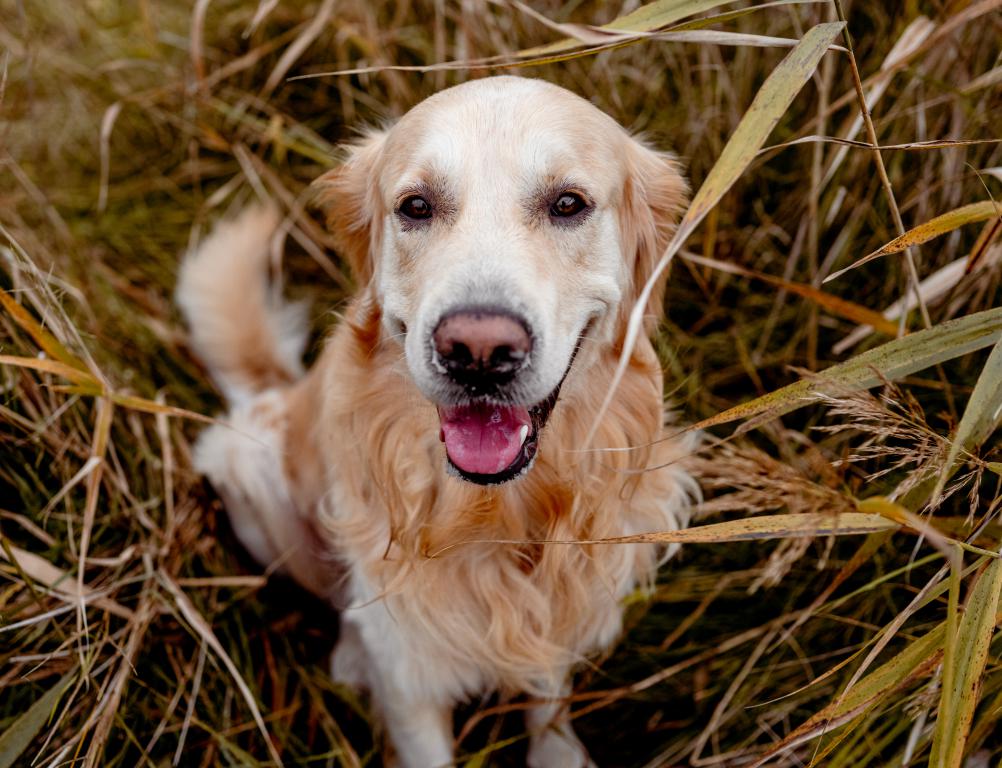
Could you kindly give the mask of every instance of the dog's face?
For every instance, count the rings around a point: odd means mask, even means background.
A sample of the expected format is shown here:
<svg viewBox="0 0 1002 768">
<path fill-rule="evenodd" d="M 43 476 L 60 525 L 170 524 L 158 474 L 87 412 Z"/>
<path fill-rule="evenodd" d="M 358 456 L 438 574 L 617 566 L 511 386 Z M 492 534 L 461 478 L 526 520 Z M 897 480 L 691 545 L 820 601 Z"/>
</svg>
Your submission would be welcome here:
<svg viewBox="0 0 1002 768">
<path fill-rule="evenodd" d="M 389 130 L 372 135 L 355 149 L 346 164 L 320 180 L 328 206 L 328 219 L 356 273 L 380 303 L 385 335 L 403 342 L 409 372 L 418 388 L 438 408 L 448 464 L 464 479 L 485 485 L 515 478 L 529 469 L 540 444 L 540 435 L 583 340 L 611 343 L 623 319 L 623 306 L 643 284 L 684 199 L 685 186 L 671 159 L 641 145 L 605 114 L 572 93 L 541 81 L 503 77 L 478 80 L 442 92 L 418 105 Z"/>
</svg>

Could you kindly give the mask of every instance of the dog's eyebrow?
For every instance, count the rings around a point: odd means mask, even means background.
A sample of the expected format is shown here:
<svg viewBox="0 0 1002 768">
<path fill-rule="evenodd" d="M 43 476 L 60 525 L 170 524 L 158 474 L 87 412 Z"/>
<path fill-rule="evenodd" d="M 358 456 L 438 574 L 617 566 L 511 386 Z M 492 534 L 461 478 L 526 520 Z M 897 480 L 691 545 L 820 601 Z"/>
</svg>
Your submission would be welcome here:
<svg viewBox="0 0 1002 768">
<path fill-rule="evenodd" d="M 594 206 L 596 202 L 595 195 L 590 191 L 590 186 L 571 176 L 554 176 L 546 176 L 535 188 L 526 201 L 526 209 L 531 215 L 535 216 L 548 210 L 555 198 L 564 192 L 573 192 L 581 196 L 589 206 Z"/>
<path fill-rule="evenodd" d="M 444 177 L 438 174 L 424 173 L 402 186 L 394 193 L 394 208 L 398 207 L 405 198 L 414 195 L 419 195 L 425 198 L 433 207 L 443 212 L 455 211 L 455 197 Z"/>
<path fill-rule="evenodd" d="M 595 203 L 594 195 L 590 192 L 590 185 L 570 174 L 564 175 L 547 175 L 536 188 L 533 195 L 533 199 L 543 201 L 548 205 L 552 198 L 566 191 L 578 193 L 590 203 Z"/>
</svg>

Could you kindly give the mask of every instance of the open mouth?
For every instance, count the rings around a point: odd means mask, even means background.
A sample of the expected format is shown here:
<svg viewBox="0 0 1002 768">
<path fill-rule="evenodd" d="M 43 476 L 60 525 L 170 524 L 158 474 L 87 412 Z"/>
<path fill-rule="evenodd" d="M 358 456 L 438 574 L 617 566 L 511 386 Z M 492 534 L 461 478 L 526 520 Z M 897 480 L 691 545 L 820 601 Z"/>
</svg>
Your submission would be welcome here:
<svg viewBox="0 0 1002 768">
<path fill-rule="evenodd" d="M 444 443 L 450 468 L 461 478 L 482 485 L 500 484 L 517 477 L 527 471 L 537 453 L 540 433 L 550 415 L 559 395 L 561 381 L 550 395 L 539 403 L 531 407 L 494 403 L 484 399 L 473 400 L 470 404 L 438 407 L 441 425 L 440 438 Z"/>
<path fill-rule="evenodd" d="M 463 405 L 439 406 L 440 440 L 445 444 L 448 466 L 452 472 L 467 481 L 482 485 L 497 485 L 516 478 L 528 471 L 537 455 L 541 431 L 547 422 L 556 404 L 563 384 L 570 372 L 584 339 L 593 327 L 594 318 L 590 318 L 578 337 L 563 376 L 548 396 L 533 406 L 500 403 L 485 397 L 478 397 Z"/>
</svg>

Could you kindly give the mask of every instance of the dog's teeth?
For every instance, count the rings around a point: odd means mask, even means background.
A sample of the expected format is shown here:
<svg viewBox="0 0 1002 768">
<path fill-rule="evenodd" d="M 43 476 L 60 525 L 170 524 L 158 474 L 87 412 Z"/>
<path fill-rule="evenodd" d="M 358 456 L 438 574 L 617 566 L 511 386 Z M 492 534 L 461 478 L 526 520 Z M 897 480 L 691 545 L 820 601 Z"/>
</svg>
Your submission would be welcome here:
<svg viewBox="0 0 1002 768">
<path fill-rule="evenodd" d="M 524 444 L 528 435 L 529 431 L 529 427 L 527 425 L 523 425 L 520 429 L 520 441 L 519 439 L 520 446 Z"/>
</svg>

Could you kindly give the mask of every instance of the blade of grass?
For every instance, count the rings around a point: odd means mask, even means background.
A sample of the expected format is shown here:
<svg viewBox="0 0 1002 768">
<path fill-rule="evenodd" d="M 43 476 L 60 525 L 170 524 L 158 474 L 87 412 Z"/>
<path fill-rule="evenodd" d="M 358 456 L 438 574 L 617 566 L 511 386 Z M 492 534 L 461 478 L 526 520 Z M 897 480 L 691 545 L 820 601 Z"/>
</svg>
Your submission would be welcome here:
<svg viewBox="0 0 1002 768">
<path fill-rule="evenodd" d="M 944 683 L 941 693 L 939 712 L 936 722 L 929 765 L 938 768 L 959 768 L 963 762 L 964 749 L 978 701 L 990 645 L 995 632 L 999 594 L 1002 589 L 1002 561 L 994 560 L 987 567 L 970 593 L 958 633 L 955 654 L 943 662 L 952 666 L 952 675 L 944 675 Z"/>
<path fill-rule="evenodd" d="M 597 34 L 601 32 L 612 33 L 625 33 L 650 32 L 662 29 L 680 20 L 728 3 L 731 0 L 656 0 L 595 29 Z M 549 56 L 574 49 L 581 45 L 581 40 L 569 38 L 557 42 L 521 51 L 516 55 L 524 58 Z"/>
<path fill-rule="evenodd" d="M 62 363 L 69 368 L 74 368 L 81 371 L 86 371 L 86 365 L 71 353 L 53 336 L 40 325 L 8 292 L 0 291 L 0 303 L 17 324 L 34 339 L 36 343 L 49 357 Z"/>
<path fill-rule="evenodd" d="M 820 59 L 845 25 L 841 22 L 818 24 L 808 31 L 799 43 L 770 74 L 758 92 L 694 197 L 666 249 L 641 292 L 630 314 L 621 356 L 604 400 L 597 413 L 585 442 L 586 448 L 591 442 L 597 428 L 616 394 L 620 382 L 629 364 L 633 349 L 643 325 L 644 316 L 650 295 L 661 274 L 674 256 L 702 220 L 737 180 L 751 162 L 795 97 L 814 72 Z"/>
<path fill-rule="evenodd" d="M 995 343 L 1002 337 L 1002 308 L 995 308 L 945 322 L 931 329 L 919 331 L 858 355 L 845 362 L 832 366 L 814 377 L 803 379 L 750 401 L 731 408 L 691 426 L 686 430 L 700 430 L 770 412 L 779 416 L 809 404 L 817 391 L 823 391 L 826 382 L 843 389 L 865 389 L 875 386 L 885 380 L 894 380 Z"/>
<path fill-rule="evenodd" d="M 947 233 L 967 224 L 979 222 L 1002 216 L 1002 205 L 991 201 L 982 201 L 977 203 L 966 205 L 938 216 L 902 234 L 880 248 L 843 269 L 837 271 L 825 278 L 824 283 L 831 281 L 860 266 L 882 256 L 900 252 L 912 246 L 921 244 Z"/>
<path fill-rule="evenodd" d="M 878 140 L 871 116 L 870 109 L 865 96 L 846 16 L 841 0 L 832 0 L 838 17 L 844 24 L 842 31 L 845 46 L 848 50 L 850 67 L 853 83 L 863 122 L 866 128 L 868 141 L 873 147 L 872 153 L 882 187 L 883 187 L 898 235 L 905 234 L 905 229 L 893 188 L 887 175 L 882 156 L 878 147 Z M 915 293 L 924 326 L 929 329 L 932 324 L 926 305 L 919 291 L 920 280 L 912 251 L 910 247 L 904 249 L 905 255 L 905 263 L 912 289 Z M 903 54 L 899 60 L 908 59 Z M 911 50 L 918 50 L 922 46 L 917 46 Z"/>
<path fill-rule="evenodd" d="M 251 712 L 256 725 L 264 740 L 272 760 L 281 768 L 283 763 L 269 734 L 255 697 L 226 650 L 214 634 L 210 625 L 195 607 L 187 596 L 167 574 L 161 571 L 161 580 L 167 590 L 173 597 L 181 613 L 197 634 L 216 655 L 226 668 Z"/>
<path fill-rule="evenodd" d="M 100 386 L 96 379 L 85 370 L 57 360 L 6 355 L 0 355 L 0 365 L 8 365 L 30 369 L 58 375 L 76 384 L 94 387 Z"/>
<path fill-rule="evenodd" d="M 144 398 L 117 393 L 113 393 L 108 396 L 116 404 L 126 408 L 156 415 L 188 419 L 209 424 L 215 423 L 214 419 L 199 413 L 186 409 L 160 403 Z"/>
<path fill-rule="evenodd" d="M 859 535 L 898 529 L 900 524 L 881 515 L 856 512 L 834 514 L 781 514 L 753 517 L 672 531 L 665 531 L 596 539 L 566 540 L 536 540 L 529 542 L 522 540 L 469 540 L 447 545 L 429 556 L 437 557 L 459 546 L 477 543 L 593 545 L 607 544 L 660 543 L 696 544 L 711 544 L 729 542 L 838 535 Z"/>
<path fill-rule="evenodd" d="M 688 42 L 704 42 L 723 45 L 745 45 L 765 47 L 795 45 L 797 40 L 760 35 L 712 31 L 707 35 L 691 35 L 687 33 L 701 31 L 712 25 L 734 20 L 761 10 L 779 6 L 819 4 L 828 0 L 775 0 L 746 8 L 670 25 L 667 29 L 634 32 L 609 30 L 595 26 L 585 27 L 585 34 L 600 35 L 615 41 L 588 47 L 578 47 L 584 44 L 579 42 L 556 53 L 538 54 L 547 47 L 575 41 L 561 41 L 508 54 L 442 61 L 432 64 L 410 65 L 396 65 L 386 64 L 330 70 L 290 77 L 287 81 L 377 73 L 389 71 L 423 73 L 451 71 L 469 71 L 534 66 L 563 62 L 611 51 L 648 40 Z M 832 44 L 831 49 L 845 51 L 843 47 Z"/>
<path fill-rule="evenodd" d="M 124 619 L 131 619 L 134 612 L 108 597 L 95 597 L 94 591 L 86 586 L 80 592 L 79 585 L 75 583 L 71 575 L 51 563 L 43 557 L 11 545 L 4 540 L 5 547 L 0 548 L 0 560 L 9 560 L 26 576 L 47 588 L 62 594 L 71 600 L 86 599 L 88 603 L 107 611 Z"/>
<path fill-rule="evenodd" d="M 834 314 L 857 323 L 871 326 L 892 337 L 897 336 L 897 325 L 875 311 L 863 306 L 831 294 L 809 285 L 786 280 L 732 264 L 683 252 L 681 255 L 687 260 L 725 272 L 761 281 L 803 297 Z"/>
<path fill-rule="evenodd" d="M 109 399 L 102 397 L 96 400 L 95 424 L 93 431 L 90 458 L 97 463 L 86 479 L 86 496 L 80 535 L 79 558 L 77 573 L 77 592 L 82 595 L 85 588 L 84 582 L 87 556 L 96 515 L 102 479 L 105 468 L 105 458 L 110 440 L 114 406 Z M 81 657 L 81 665 L 85 666 L 83 659 L 84 648 L 87 640 L 87 619 L 82 600 L 77 611 L 77 627 L 83 641 L 79 649 Z"/>
<path fill-rule="evenodd" d="M 963 140 L 932 139 L 896 144 L 883 144 L 878 147 L 882 151 L 925 151 L 960 147 L 1002 143 L 1002 139 L 967 139 Z M 761 154 L 807 143 L 827 143 L 861 149 L 873 149 L 872 145 L 866 142 L 825 135 L 810 135 L 796 139 L 765 147 L 760 150 Z"/>
<path fill-rule="evenodd" d="M 850 722 L 895 691 L 912 681 L 931 673 L 939 663 L 943 653 L 946 627 L 944 622 L 922 637 L 908 644 L 906 648 L 890 660 L 860 680 L 835 701 L 812 716 L 782 739 L 771 746 L 752 767 L 757 768 L 778 755 L 816 738 L 833 729 Z"/>
<path fill-rule="evenodd" d="M 983 443 L 1002 423 L 1002 339 L 993 349 L 980 374 L 957 429 L 947 457 L 942 467 L 932 498 L 939 498 L 948 480 L 952 475 L 961 452 L 968 452 Z"/>
<path fill-rule="evenodd" d="M 77 675 L 75 669 L 62 677 L 58 683 L 48 690 L 15 720 L 0 736 L 0 768 L 11 768 L 45 725 L 59 700 Z"/>
</svg>

